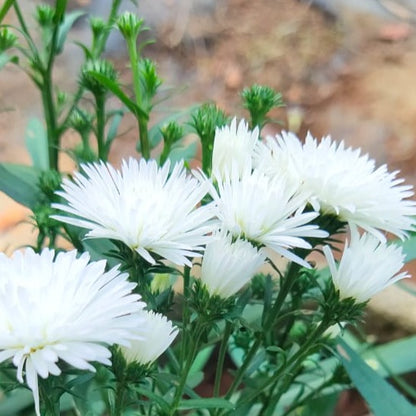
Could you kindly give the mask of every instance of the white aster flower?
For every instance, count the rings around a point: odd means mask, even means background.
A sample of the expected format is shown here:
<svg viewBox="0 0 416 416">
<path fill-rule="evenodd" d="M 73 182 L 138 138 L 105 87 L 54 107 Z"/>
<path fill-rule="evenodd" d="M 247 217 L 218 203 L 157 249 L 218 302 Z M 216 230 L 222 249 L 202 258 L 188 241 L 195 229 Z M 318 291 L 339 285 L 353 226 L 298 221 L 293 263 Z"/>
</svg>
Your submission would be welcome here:
<svg viewBox="0 0 416 416">
<path fill-rule="evenodd" d="M 243 287 L 255 274 L 266 261 L 266 256 L 262 249 L 258 249 L 249 242 L 244 240 L 238 239 L 232 243 L 232 235 L 215 235 L 211 242 L 207 244 L 203 259 L 201 273 L 201 279 L 211 295 L 217 295 L 223 298 L 229 297 L 233 295 Z"/>
<path fill-rule="evenodd" d="M 218 181 L 218 192 L 212 189 L 212 195 L 217 207 L 217 216 L 220 223 L 219 227 L 226 232 L 231 233 L 234 237 L 241 238 L 266 246 L 283 256 L 304 266 L 309 267 L 308 263 L 289 250 L 297 247 L 308 249 L 312 246 L 303 238 L 307 237 L 324 238 L 328 233 L 309 223 L 319 215 L 315 212 L 302 213 L 305 202 L 305 195 L 295 192 L 287 183 L 284 177 L 271 178 L 256 170 L 252 172 L 248 169 L 241 176 L 234 170 L 222 181 Z"/>
<path fill-rule="evenodd" d="M 240 176 L 246 168 L 252 166 L 253 151 L 258 142 L 259 136 L 259 130 L 257 126 L 253 131 L 250 131 L 247 123 L 242 118 L 237 127 L 237 121 L 235 117 L 229 126 L 218 128 L 216 130 L 213 149 L 212 162 L 212 171 L 219 177 L 224 177 L 225 173 L 233 168 L 238 170 Z"/>
<path fill-rule="evenodd" d="M 104 238 L 120 240 L 150 263 L 155 264 L 152 252 L 178 265 L 192 265 L 188 257 L 198 257 L 206 240 L 206 234 L 212 231 L 210 220 L 212 216 L 212 207 L 208 205 L 200 207 L 198 205 L 207 192 L 206 184 L 201 184 L 195 177 L 187 176 L 182 163 L 177 163 L 169 175 L 170 162 L 159 168 L 155 161 L 136 160 L 132 158 L 123 162 L 121 171 L 116 170 L 110 165 L 102 162 L 82 166 L 85 174 L 75 173 L 73 182 L 65 178 L 62 186 L 64 191 L 56 192 L 69 203 L 67 205 L 54 203 L 54 207 L 75 216 L 54 216 L 55 219 L 91 230 L 87 234 L 87 238 Z"/>
<path fill-rule="evenodd" d="M 25 370 L 26 382 L 34 394 L 36 413 L 40 415 L 39 404 L 38 375 L 44 378 L 62 373 L 57 363 L 60 359 L 74 367 L 84 370 L 96 371 L 90 362 L 98 362 L 109 365 L 111 354 L 106 345 L 116 344 L 128 344 L 129 340 L 136 337 L 133 332 L 143 321 L 142 315 L 145 304 L 139 301 L 140 295 L 130 293 L 136 285 L 127 281 L 128 274 L 121 274 L 116 267 L 105 273 L 106 262 L 102 261 L 89 263 L 89 255 L 85 253 L 78 258 L 75 251 L 58 253 L 54 261 L 55 251 L 44 249 L 41 254 L 37 254 L 31 249 L 27 249 L 23 252 L 16 252 L 11 259 L 0 253 L 0 363 L 12 357 L 13 363 L 17 368 L 17 379 L 23 383 L 23 370 Z"/>
<path fill-rule="evenodd" d="M 402 239 L 406 237 L 406 231 L 413 230 L 415 225 L 416 203 L 408 199 L 413 196 L 412 187 L 403 184 L 404 180 L 397 177 L 398 172 L 388 172 L 386 165 L 376 168 L 375 162 L 366 155 L 361 155 L 361 149 L 345 148 L 344 142 L 336 143 L 329 136 L 322 139 L 320 143 L 309 134 L 303 145 L 294 134 L 283 132 L 280 136 L 269 138 L 266 145 L 259 146 L 256 162 L 260 169 L 270 176 L 288 174 L 292 179 L 292 183 L 304 191 L 310 193 L 309 201 L 315 210 L 336 215 L 343 221 L 356 225 L 377 236 L 381 241 L 385 241 L 385 237 L 380 231 L 386 231 L 396 235 Z"/>
<path fill-rule="evenodd" d="M 328 245 L 323 250 L 328 263 L 334 285 L 339 292 L 341 299 L 352 297 L 358 302 L 365 302 L 378 292 L 401 279 L 411 277 L 405 272 L 400 272 L 404 264 L 405 256 L 402 251 L 402 248 L 392 244 L 388 244 L 381 242 L 373 235 L 366 233 L 360 236 L 356 228 L 351 227 L 351 243 L 346 242 L 342 257 L 337 268 L 333 254 Z"/>
<path fill-rule="evenodd" d="M 166 317 L 161 314 L 150 311 L 144 311 L 145 324 L 140 327 L 139 334 L 141 337 L 132 341 L 130 347 L 122 346 L 121 351 L 128 363 L 137 362 L 144 365 L 152 363 L 169 347 L 177 335 L 178 333 L 178 328 L 173 325 Z"/>
</svg>

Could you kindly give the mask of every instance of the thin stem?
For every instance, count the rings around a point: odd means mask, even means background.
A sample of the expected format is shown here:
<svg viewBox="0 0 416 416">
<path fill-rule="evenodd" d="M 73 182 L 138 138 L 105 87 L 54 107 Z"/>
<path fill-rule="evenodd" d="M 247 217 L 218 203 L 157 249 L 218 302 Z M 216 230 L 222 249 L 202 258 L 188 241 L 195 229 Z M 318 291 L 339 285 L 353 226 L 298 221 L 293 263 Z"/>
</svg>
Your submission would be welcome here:
<svg viewBox="0 0 416 416">
<path fill-rule="evenodd" d="M 135 96 L 137 106 L 144 109 L 146 113 L 148 112 L 147 108 L 143 108 L 143 101 L 144 98 L 141 89 L 141 85 L 139 63 L 139 58 L 136 43 L 136 37 L 131 37 L 126 39 L 132 73 L 133 81 L 133 88 Z M 139 114 L 136 114 L 138 122 L 139 132 L 141 151 L 142 157 L 146 159 L 146 160 L 150 158 L 150 146 L 148 136 L 147 119 Z"/>
<path fill-rule="evenodd" d="M 26 24 L 24 19 L 17 1 L 15 1 L 13 5 L 15 12 L 19 22 L 20 26 L 22 30 L 30 40 L 32 40 Z"/>
<path fill-rule="evenodd" d="M 60 408 L 59 397 L 54 389 L 54 382 L 55 380 L 51 378 L 44 380 L 39 378 L 39 384 L 40 406 L 40 412 L 42 416 L 60 416 Z"/>
<path fill-rule="evenodd" d="M 244 397 L 244 399 L 238 404 L 240 406 L 246 403 L 251 403 L 259 394 L 263 393 L 270 386 L 272 386 L 283 377 L 291 374 L 295 376 L 286 377 L 286 379 L 275 395 L 272 390 L 269 393 L 269 403 L 267 406 L 267 411 L 264 415 L 271 416 L 274 412 L 268 409 L 274 409 L 281 397 L 286 391 L 290 384 L 296 376 L 296 372 L 302 364 L 305 359 L 309 356 L 310 352 L 309 352 L 315 341 L 319 339 L 322 334 L 328 327 L 325 317 L 321 322 L 321 324 L 312 331 L 299 350 L 271 377 L 262 384 L 253 392 Z"/>
<path fill-rule="evenodd" d="M 116 386 L 115 397 L 114 412 L 112 412 L 112 416 L 122 416 L 124 409 L 124 404 L 126 387 L 124 377 L 122 380 L 118 381 Z"/>
<path fill-rule="evenodd" d="M 106 31 L 105 31 L 102 35 L 98 40 L 95 50 L 94 49 L 95 54 L 94 58 L 96 59 L 99 58 L 104 51 L 110 32 L 110 29 Z M 113 0 L 112 5 L 107 21 L 107 26 L 110 28 L 112 27 L 117 17 L 118 11 L 120 7 L 121 3 L 122 0 Z"/>
<path fill-rule="evenodd" d="M 228 341 L 230 336 L 232 332 L 232 324 L 227 321 L 226 324 L 222 340 L 221 341 L 217 364 L 214 384 L 213 395 L 214 397 L 218 397 L 220 393 L 221 379 L 222 379 L 225 356 L 227 351 Z"/>
<path fill-rule="evenodd" d="M 46 123 L 48 143 L 49 164 L 49 168 L 58 171 L 58 155 L 60 136 L 57 127 L 56 111 L 53 97 L 52 86 L 52 78 L 50 69 L 42 72 L 42 89 L 41 91 L 44 115 Z"/>
<path fill-rule="evenodd" d="M 96 106 L 96 135 L 98 151 L 98 159 L 105 161 L 107 160 L 107 154 L 105 142 L 105 98 L 104 94 L 95 94 Z"/>
<path fill-rule="evenodd" d="M 201 336 L 203 331 L 202 327 L 200 327 L 195 330 L 193 339 L 191 337 L 191 348 L 187 355 L 188 356 L 185 367 L 182 370 L 180 380 L 173 399 L 171 407 L 170 416 L 174 415 L 182 397 L 183 393 L 189 373 L 193 363 L 198 349 Z"/>
<path fill-rule="evenodd" d="M 273 325 L 275 320 L 284 304 L 284 302 L 292 287 L 295 281 L 298 276 L 298 272 L 301 266 L 296 263 L 292 262 L 289 267 L 276 299 L 272 308 L 268 315 L 265 319 L 263 326 L 265 332 L 269 331 Z"/>
<path fill-rule="evenodd" d="M 246 371 L 255 355 L 262 342 L 262 339 L 259 333 L 247 354 L 242 365 L 238 370 L 233 381 L 233 382 L 225 396 L 226 399 L 230 399 L 231 397 L 239 386 L 244 376 Z"/>
</svg>

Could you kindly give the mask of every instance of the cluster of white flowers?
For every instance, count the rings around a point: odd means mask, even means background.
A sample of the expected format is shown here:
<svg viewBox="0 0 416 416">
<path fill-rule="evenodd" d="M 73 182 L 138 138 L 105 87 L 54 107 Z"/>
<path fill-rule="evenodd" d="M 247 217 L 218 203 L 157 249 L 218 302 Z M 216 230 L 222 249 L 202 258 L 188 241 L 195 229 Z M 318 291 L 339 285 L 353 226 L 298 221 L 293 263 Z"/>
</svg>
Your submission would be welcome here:
<svg viewBox="0 0 416 416">
<path fill-rule="evenodd" d="M 128 275 L 115 268 L 105 272 L 106 261 L 90 262 L 89 254 L 85 253 L 78 257 L 76 251 L 56 253 L 52 250 L 44 249 L 39 255 L 29 248 L 24 251 L 15 253 L 11 259 L 0 252 L 0 363 L 12 357 L 13 364 L 17 367 L 17 379 L 23 383 L 23 370 L 27 384 L 34 394 L 36 414 L 40 416 L 38 377 L 47 378 L 50 374 L 58 375 L 62 372 L 58 365 L 61 360 L 78 369 L 96 371 L 90 362 L 97 362 L 109 365 L 111 356 L 108 346 L 118 343 L 128 349 L 136 342 L 140 343 L 142 357 L 149 358 L 149 363 L 155 359 L 155 349 L 159 355 L 170 345 L 176 333 L 170 325 L 170 334 L 160 330 L 157 343 L 153 334 L 145 329 L 149 327 L 149 315 L 144 309 L 145 303 L 140 300 L 140 296 L 131 292 L 136 285 L 128 281 Z M 165 320 L 166 325 L 172 324 Z"/>
<path fill-rule="evenodd" d="M 398 172 L 388 173 L 386 165 L 376 168 L 374 161 L 357 149 L 346 148 L 343 142 L 339 144 L 326 137 L 319 142 L 308 133 L 304 144 L 294 134 L 284 132 L 263 142 L 259 140 L 259 130 L 250 131 L 243 119 L 237 127 L 235 118 L 229 127 L 218 128 L 214 143 L 213 166 L 213 179 L 217 186 L 210 189 L 216 205 L 220 229 L 236 238 L 268 248 L 306 267 L 308 263 L 293 252 L 292 248 L 311 248 L 307 238 L 324 238 L 328 234 L 311 223 L 320 215 L 332 214 L 349 225 L 352 235 L 351 243 L 346 242 L 344 254 L 337 270 L 331 250 L 327 245 L 324 249 L 335 285 L 342 298 L 353 297 L 359 302 L 365 301 L 382 289 L 400 279 L 409 276 L 405 273 L 398 273 L 405 263 L 401 248 L 395 245 L 387 245 L 385 233 L 391 233 L 403 239 L 407 237 L 407 232 L 415 229 L 416 203 L 408 198 L 413 196 L 412 186 L 403 185 L 403 179 L 397 178 Z M 203 264 L 202 277 L 211 292 L 220 291 L 218 281 L 227 282 L 227 288 L 232 287 L 229 271 L 223 273 L 215 266 L 210 249 L 209 266 Z M 232 153 L 226 143 L 230 143 L 239 150 Z M 356 226 L 365 231 L 360 238 Z M 245 270 L 252 272 L 245 259 Z M 241 250 L 241 263 L 246 254 Z M 253 256 L 253 266 L 258 259 Z M 224 259 L 218 251 L 218 259 Z"/>
<path fill-rule="evenodd" d="M 65 179 L 58 195 L 67 202 L 53 205 L 65 214 L 53 218 L 89 230 L 86 237 L 119 240 L 151 264 L 166 260 L 179 266 L 192 265 L 192 258 L 203 256 L 201 278 L 211 295 L 232 296 L 245 285 L 266 261 L 270 251 L 310 268 L 302 253 L 317 242 L 322 244 L 329 233 L 313 223 L 321 215 L 332 214 L 350 226 L 351 242 L 347 241 L 338 267 L 329 246 L 323 248 L 335 286 L 341 297 L 363 302 L 385 287 L 409 275 L 401 271 L 405 259 L 400 247 L 386 244 L 385 231 L 403 238 L 414 228 L 416 208 L 411 188 L 384 166 L 376 168 L 373 160 L 326 137 L 320 142 L 308 135 L 304 144 L 294 134 L 286 133 L 260 142 L 258 129 L 250 131 L 247 122 L 234 119 L 229 126 L 217 129 L 213 152 L 213 173 L 210 179 L 199 173 L 187 174 L 182 163 L 158 167 L 157 161 L 127 160 L 118 171 L 106 162 L 84 165 L 81 173 L 75 173 L 73 180 Z M 127 360 L 147 364 L 156 360 L 174 340 L 178 331 L 166 317 L 143 309 L 147 307 L 133 291 L 135 286 L 117 267 L 105 272 L 105 261 L 91 262 L 86 252 L 78 257 L 76 252 L 59 253 L 46 249 L 39 255 L 28 249 L 9 258 L 0 253 L 0 363 L 12 357 L 19 381 L 23 382 L 23 370 L 28 386 L 33 390 L 36 411 L 39 415 L 38 377 L 61 374 L 60 359 L 77 368 L 94 371 L 91 362 L 110 363 L 109 345 L 120 344 Z M 212 202 L 201 204 L 208 193 Z"/>
</svg>

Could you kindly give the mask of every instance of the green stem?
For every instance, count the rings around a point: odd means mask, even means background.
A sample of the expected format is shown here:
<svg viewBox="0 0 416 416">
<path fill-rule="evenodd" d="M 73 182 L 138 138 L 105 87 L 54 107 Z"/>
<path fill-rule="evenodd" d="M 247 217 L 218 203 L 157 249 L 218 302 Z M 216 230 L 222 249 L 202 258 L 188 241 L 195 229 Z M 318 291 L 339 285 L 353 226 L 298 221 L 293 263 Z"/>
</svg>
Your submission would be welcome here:
<svg viewBox="0 0 416 416">
<path fill-rule="evenodd" d="M 120 8 L 121 2 L 123 0 L 113 0 L 111 9 L 107 20 L 107 24 L 109 28 L 109 30 L 105 31 L 98 41 L 94 50 L 95 54 L 93 58 L 98 59 L 104 51 L 110 32 L 110 29 L 113 25 L 117 17 L 119 8 Z"/>
<path fill-rule="evenodd" d="M 297 371 L 304 361 L 310 354 L 310 349 L 313 345 L 315 341 L 319 339 L 322 334 L 328 327 L 327 320 L 324 318 L 321 323 L 309 336 L 302 345 L 302 347 L 288 360 L 283 367 L 279 369 L 276 373 L 262 384 L 253 392 L 244 397 L 244 399 L 238 404 L 240 406 L 246 403 L 251 403 L 259 395 L 272 385 L 274 387 L 280 384 L 281 386 L 276 394 L 274 394 L 274 388 L 269 391 L 269 398 L 266 404 L 267 410 L 263 412 L 264 416 L 271 416 L 282 395 L 285 393 L 293 380 L 297 375 Z M 283 384 L 279 382 L 283 379 Z"/>
<path fill-rule="evenodd" d="M 221 341 L 217 364 L 214 384 L 213 395 L 214 397 L 218 397 L 220 393 L 220 389 L 223 372 L 223 368 L 228 345 L 228 341 L 230 336 L 232 332 L 232 324 L 227 321 L 226 324 L 222 340 Z"/>
<path fill-rule="evenodd" d="M 194 332 L 194 336 L 192 339 L 190 351 L 188 351 L 186 365 L 182 370 L 180 380 L 173 399 L 170 411 L 170 416 L 175 415 L 177 409 L 180 403 L 189 373 L 197 353 L 201 336 L 203 331 L 202 327 L 198 327 Z"/>
<path fill-rule="evenodd" d="M 262 337 L 258 334 L 256 339 L 252 345 L 245 358 L 243 363 L 236 373 L 234 380 L 227 393 L 224 398 L 229 400 L 239 386 L 244 376 L 246 371 L 255 355 L 262 342 Z"/>
<path fill-rule="evenodd" d="M 39 384 L 40 406 L 40 412 L 42 416 L 60 416 L 60 406 L 59 397 L 54 390 L 54 382 L 55 380 L 50 377 L 50 381 L 49 379 L 44 380 L 39 378 Z"/>
<path fill-rule="evenodd" d="M 298 272 L 301 266 L 292 262 L 290 265 L 272 309 L 265 317 L 263 328 L 263 334 L 266 334 L 272 327 L 280 311 L 289 292 L 295 281 Z M 225 397 L 226 399 L 230 398 L 239 386 L 249 365 L 260 347 L 263 339 L 259 334 L 247 354 L 242 365 L 238 370 L 232 384 Z"/>
<path fill-rule="evenodd" d="M 49 164 L 49 168 L 58 171 L 58 152 L 60 144 L 60 137 L 57 126 L 56 112 L 52 88 L 52 80 L 51 71 L 48 69 L 42 73 L 42 92 L 41 90 L 44 115 L 46 123 L 48 144 Z"/>
<path fill-rule="evenodd" d="M 101 160 L 106 161 L 108 156 L 107 154 L 105 140 L 105 98 L 104 94 L 95 94 L 96 106 L 96 135 L 98 151 L 98 159 Z"/>
<path fill-rule="evenodd" d="M 133 88 L 135 96 L 137 107 L 142 108 L 148 114 L 148 109 L 143 107 L 143 102 L 145 97 L 143 96 L 141 88 L 141 84 L 138 51 L 137 53 L 136 39 L 135 37 L 131 37 L 126 39 L 132 73 L 133 81 Z M 142 157 L 146 159 L 146 160 L 150 158 L 150 146 L 148 136 L 148 123 L 147 118 L 140 115 L 141 114 L 136 114 L 138 122 L 140 141 L 141 151 Z"/>
<path fill-rule="evenodd" d="M 112 416 L 122 416 L 124 409 L 124 404 L 126 387 L 124 379 L 117 382 L 115 396 L 114 413 L 113 411 Z"/>
<path fill-rule="evenodd" d="M 272 308 L 268 314 L 265 318 L 263 325 L 264 331 L 267 332 L 271 329 L 281 309 L 284 304 L 285 300 L 291 289 L 295 281 L 298 276 L 298 272 L 301 266 L 296 263 L 292 262 L 289 267 L 276 299 Z"/>
</svg>

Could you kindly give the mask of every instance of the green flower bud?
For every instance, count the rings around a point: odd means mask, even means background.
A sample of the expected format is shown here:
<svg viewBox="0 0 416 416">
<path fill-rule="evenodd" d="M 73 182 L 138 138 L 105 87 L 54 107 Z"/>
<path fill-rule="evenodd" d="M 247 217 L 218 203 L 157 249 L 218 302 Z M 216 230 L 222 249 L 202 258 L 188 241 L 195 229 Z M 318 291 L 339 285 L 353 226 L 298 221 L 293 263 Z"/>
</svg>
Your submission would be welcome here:
<svg viewBox="0 0 416 416">
<path fill-rule="evenodd" d="M 120 15 L 116 23 L 118 28 L 122 34 L 125 39 L 129 39 L 131 38 L 136 39 L 139 33 L 143 31 L 142 27 L 144 20 L 139 18 L 134 14 L 130 12 L 126 12 Z"/>
<path fill-rule="evenodd" d="M 4 28 L 0 30 L 0 53 L 2 53 L 16 45 L 17 40 L 17 36 L 12 33 L 8 28 Z"/>
<path fill-rule="evenodd" d="M 41 4 L 36 7 L 35 18 L 40 26 L 43 27 L 49 27 L 53 26 L 53 21 L 55 14 L 55 10 L 49 5 L 45 4 Z"/>
<path fill-rule="evenodd" d="M 144 59 L 140 62 L 141 70 L 143 76 L 144 84 L 147 90 L 149 97 L 153 97 L 156 94 L 157 90 L 162 83 L 161 79 L 157 75 L 155 63 L 149 59 Z"/>
<path fill-rule="evenodd" d="M 257 126 L 261 129 L 265 125 L 268 120 L 266 116 L 268 112 L 275 108 L 284 106 L 282 95 L 271 88 L 267 86 L 253 85 L 252 87 L 244 89 L 241 94 L 243 101 L 243 105 L 250 113 L 252 124 L 251 128 Z"/>
<path fill-rule="evenodd" d="M 95 95 L 100 95 L 105 94 L 107 90 L 105 86 L 98 81 L 92 74 L 95 72 L 103 76 L 112 81 L 115 81 L 117 78 L 117 74 L 115 70 L 113 65 L 109 61 L 103 60 L 97 60 L 93 61 L 89 61 L 84 64 L 81 69 L 80 84 L 85 88 L 90 91 Z"/>
<path fill-rule="evenodd" d="M 96 17 L 91 17 L 89 21 L 91 30 L 92 30 L 93 36 L 95 39 L 99 37 L 106 31 L 107 27 L 106 23 L 102 18 Z"/>
<path fill-rule="evenodd" d="M 82 135 L 91 131 L 92 127 L 93 119 L 94 119 L 93 115 L 78 108 L 76 108 L 71 114 L 68 125 Z"/>
<path fill-rule="evenodd" d="M 177 123 L 173 121 L 174 122 L 170 122 L 166 125 L 161 128 L 161 133 L 164 141 L 166 145 L 171 146 L 182 138 L 184 134 L 184 131 L 182 127 Z"/>
<path fill-rule="evenodd" d="M 55 201 L 57 198 L 55 192 L 60 188 L 61 184 L 61 177 L 60 173 L 54 170 L 49 170 L 41 173 L 39 177 L 38 186 L 42 193 L 47 197 L 48 201 Z"/>
<path fill-rule="evenodd" d="M 208 142 L 211 146 L 211 151 L 215 135 L 215 131 L 217 127 L 221 127 L 227 124 L 228 118 L 223 110 L 222 110 L 213 103 L 206 103 L 201 106 L 197 111 L 192 114 L 192 120 L 190 123 L 191 126 L 196 132 L 200 137 L 203 144 Z"/>
</svg>

